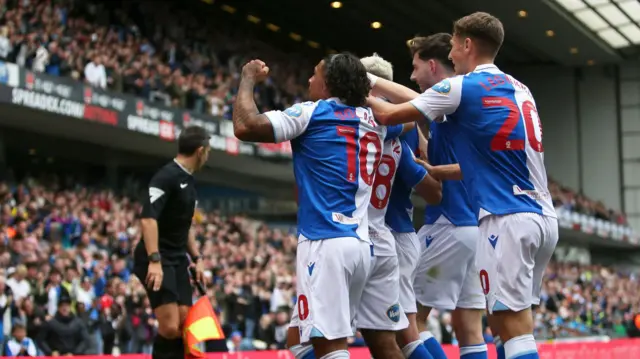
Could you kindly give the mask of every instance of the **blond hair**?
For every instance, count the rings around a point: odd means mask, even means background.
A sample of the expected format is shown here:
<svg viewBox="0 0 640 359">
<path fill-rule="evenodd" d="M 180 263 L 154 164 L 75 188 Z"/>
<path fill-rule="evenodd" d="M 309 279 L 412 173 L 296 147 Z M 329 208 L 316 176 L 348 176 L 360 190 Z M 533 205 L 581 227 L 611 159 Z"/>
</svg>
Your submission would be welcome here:
<svg viewBox="0 0 640 359">
<path fill-rule="evenodd" d="M 393 79 L 393 66 L 389 61 L 385 60 L 380 56 L 376 52 L 371 56 L 360 59 L 362 63 L 368 72 L 372 74 L 390 81 L 394 80 Z"/>
</svg>

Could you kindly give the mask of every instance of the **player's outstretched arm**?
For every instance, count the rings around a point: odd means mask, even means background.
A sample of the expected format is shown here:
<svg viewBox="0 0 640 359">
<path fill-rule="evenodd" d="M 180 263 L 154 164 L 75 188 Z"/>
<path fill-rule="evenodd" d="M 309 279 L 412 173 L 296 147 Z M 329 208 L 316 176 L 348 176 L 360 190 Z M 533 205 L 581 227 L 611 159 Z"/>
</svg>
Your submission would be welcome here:
<svg viewBox="0 0 640 359">
<path fill-rule="evenodd" d="M 242 74 L 237 96 L 234 105 L 232 120 L 233 120 L 234 134 L 237 138 L 243 141 L 254 142 L 275 142 L 275 137 L 273 127 L 266 115 L 260 113 L 254 99 L 254 90 L 255 84 L 263 80 L 267 77 L 269 70 L 265 63 L 259 60 L 252 60 L 243 67 Z"/>
<path fill-rule="evenodd" d="M 428 173 L 414 188 L 420 197 L 421 197 L 430 205 L 436 205 L 440 203 L 442 199 L 442 183 L 434 178 Z"/>
<path fill-rule="evenodd" d="M 440 181 L 447 180 L 462 180 L 463 176 L 459 164 L 452 164 L 432 166 L 428 162 L 421 159 L 416 158 L 415 161 L 426 169 L 431 176 L 436 179 Z"/>
<path fill-rule="evenodd" d="M 368 74 L 371 83 L 372 91 L 372 95 L 385 98 L 390 102 L 396 104 L 400 104 L 411 101 L 419 96 L 419 93 L 407 87 L 385 79 L 372 74 Z"/>
<path fill-rule="evenodd" d="M 424 117 L 420 111 L 409 102 L 401 103 L 403 104 L 394 104 L 386 102 L 372 96 L 367 97 L 367 104 L 373 111 L 375 119 L 381 124 L 389 126 L 390 125 L 395 125 L 415 122 L 424 120 Z"/>
<path fill-rule="evenodd" d="M 413 161 L 414 157 L 408 145 L 403 141 L 401 141 L 402 150 L 401 157 L 397 171 L 397 180 L 404 182 L 405 186 L 416 189 L 416 191 L 428 204 L 433 205 L 440 203 L 442 196 L 442 186 L 441 182 L 433 178 L 424 167 Z"/>
</svg>

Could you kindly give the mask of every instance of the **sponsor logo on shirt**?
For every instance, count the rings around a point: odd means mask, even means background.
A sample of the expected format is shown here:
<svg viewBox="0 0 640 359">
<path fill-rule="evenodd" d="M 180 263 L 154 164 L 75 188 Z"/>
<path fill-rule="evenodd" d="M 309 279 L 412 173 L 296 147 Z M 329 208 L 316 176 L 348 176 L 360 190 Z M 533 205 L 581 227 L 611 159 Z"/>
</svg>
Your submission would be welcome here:
<svg viewBox="0 0 640 359">
<path fill-rule="evenodd" d="M 446 79 L 434 85 L 431 89 L 441 94 L 448 94 L 451 90 L 451 85 L 450 80 Z"/>
<path fill-rule="evenodd" d="M 387 317 L 393 322 L 397 324 L 400 320 L 400 308 L 399 304 L 396 303 L 389 307 L 386 312 Z"/>
</svg>

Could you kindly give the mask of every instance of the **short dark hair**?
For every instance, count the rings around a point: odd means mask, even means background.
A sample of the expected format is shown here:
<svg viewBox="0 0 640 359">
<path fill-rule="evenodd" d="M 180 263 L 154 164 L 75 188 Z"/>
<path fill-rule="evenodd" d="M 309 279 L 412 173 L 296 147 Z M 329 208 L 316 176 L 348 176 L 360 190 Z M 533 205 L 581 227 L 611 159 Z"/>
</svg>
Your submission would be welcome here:
<svg viewBox="0 0 640 359">
<path fill-rule="evenodd" d="M 204 128 L 199 126 L 189 126 L 182 130 L 178 139 L 178 153 L 182 155 L 189 156 L 193 155 L 200 147 L 207 146 L 210 138 L 210 136 Z"/>
<path fill-rule="evenodd" d="M 341 53 L 327 56 L 324 60 L 324 73 L 325 81 L 331 96 L 334 96 L 342 100 L 346 105 L 354 107 L 363 106 L 366 104 L 366 99 L 371 89 L 370 81 L 367 76 L 367 72 L 359 58 L 352 54 L 348 53 Z"/>
<path fill-rule="evenodd" d="M 504 29 L 503 25 L 499 19 L 485 12 L 476 12 L 461 18 L 454 23 L 454 36 L 458 36 L 467 37 L 477 41 L 481 44 L 480 50 L 484 51 L 487 55 L 494 57 L 498 54 L 504 40 Z"/>
<path fill-rule="evenodd" d="M 453 69 L 453 64 L 449 58 L 449 54 L 451 50 L 451 35 L 447 33 L 438 33 L 426 37 L 422 36 L 417 36 L 407 42 L 410 50 L 412 57 L 418 54 L 418 57 L 422 60 L 426 60 L 433 59 L 438 61 L 443 65 L 447 66 L 448 68 Z"/>
</svg>

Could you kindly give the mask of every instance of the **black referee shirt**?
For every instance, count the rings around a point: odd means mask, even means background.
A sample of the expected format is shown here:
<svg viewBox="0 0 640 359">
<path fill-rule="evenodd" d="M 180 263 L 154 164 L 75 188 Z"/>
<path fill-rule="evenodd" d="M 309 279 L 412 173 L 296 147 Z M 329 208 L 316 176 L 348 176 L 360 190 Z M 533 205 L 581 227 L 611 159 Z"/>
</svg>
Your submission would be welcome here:
<svg viewBox="0 0 640 359">
<path fill-rule="evenodd" d="M 157 220 L 159 248 L 163 264 L 174 264 L 175 260 L 186 255 L 189 232 L 196 205 L 197 198 L 194 177 L 175 160 L 170 162 L 160 169 L 150 181 L 148 196 L 144 203 L 141 218 L 152 218 Z M 142 241 L 135 252 L 145 251 L 137 256 L 147 255 Z"/>
</svg>

